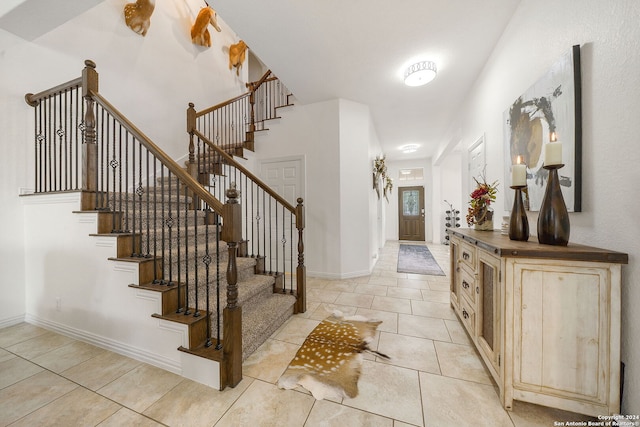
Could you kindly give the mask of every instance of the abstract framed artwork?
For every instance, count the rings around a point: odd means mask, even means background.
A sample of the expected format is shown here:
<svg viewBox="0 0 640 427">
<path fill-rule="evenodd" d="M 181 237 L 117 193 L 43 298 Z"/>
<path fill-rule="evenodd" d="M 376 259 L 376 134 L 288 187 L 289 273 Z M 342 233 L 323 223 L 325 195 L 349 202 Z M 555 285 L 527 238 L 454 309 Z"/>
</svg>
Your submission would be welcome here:
<svg viewBox="0 0 640 427">
<path fill-rule="evenodd" d="M 562 192 L 568 212 L 581 212 L 581 178 L 582 166 L 581 162 L 582 144 L 580 47 L 576 45 L 558 60 L 545 75 L 514 101 L 504 113 L 503 119 L 505 142 L 505 182 L 510 184 L 510 175 L 511 167 L 520 155 L 526 165 L 526 175 L 527 187 L 524 192 L 525 206 L 531 211 L 539 211 L 546 187 L 548 171 L 543 169 L 544 157 L 544 145 L 550 141 L 552 133 L 562 145 L 562 156 L 564 167 L 558 170 Z M 513 192 L 506 190 L 505 207 L 509 211 L 513 203 Z"/>
</svg>

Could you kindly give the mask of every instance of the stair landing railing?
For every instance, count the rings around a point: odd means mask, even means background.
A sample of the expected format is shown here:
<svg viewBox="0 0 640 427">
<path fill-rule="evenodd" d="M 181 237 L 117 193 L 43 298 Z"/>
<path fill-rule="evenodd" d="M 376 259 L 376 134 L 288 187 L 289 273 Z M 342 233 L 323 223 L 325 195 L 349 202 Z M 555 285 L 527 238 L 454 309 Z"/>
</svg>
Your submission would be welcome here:
<svg viewBox="0 0 640 427">
<path fill-rule="evenodd" d="M 194 175 L 198 175 L 214 196 L 219 197 L 230 186 L 237 188 L 242 212 L 238 220 L 242 229 L 242 244 L 241 255 L 255 257 L 259 270 L 276 278 L 275 291 L 296 296 L 295 313 L 302 313 L 306 311 L 306 268 L 304 264 L 304 246 L 303 233 L 305 225 L 305 212 L 302 198 L 297 198 L 295 207 L 289 202 L 204 135 L 194 128 L 194 105 L 190 104 L 188 112 L 188 127 L 190 135 L 190 169 Z"/>
<path fill-rule="evenodd" d="M 195 113 L 195 128 L 210 141 L 230 154 L 242 156 L 242 149 L 254 150 L 254 133 L 261 130 L 265 130 L 265 123 L 269 120 L 278 118 L 278 108 L 290 105 L 291 93 L 269 69 L 257 82 L 247 83 L 248 92 L 234 98 Z"/>
<path fill-rule="evenodd" d="M 241 207 L 236 189 L 228 188 L 219 200 L 200 184 L 197 179 L 174 161 L 103 97 L 98 92 L 98 76 L 95 63 L 87 59 L 81 77 L 42 92 L 25 96 L 26 102 L 34 108 L 34 187 L 37 194 L 68 191 L 81 191 L 81 210 L 99 212 L 98 233 L 118 234 L 118 259 L 140 263 L 140 285 L 177 288 L 177 306 L 172 313 L 161 314 L 184 318 L 183 324 L 206 320 L 206 335 L 202 342 L 194 341 L 189 344 L 191 350 L 198 346 L 220 352 L 224 371 L 222 387 L 238 384 L 242 378 L 242 336 L 241 309 L 238 302 L 236 255 L 242 236 L 240 224 Z M 226 275 L 222 265 L 227 262 Z"/>
</svg>

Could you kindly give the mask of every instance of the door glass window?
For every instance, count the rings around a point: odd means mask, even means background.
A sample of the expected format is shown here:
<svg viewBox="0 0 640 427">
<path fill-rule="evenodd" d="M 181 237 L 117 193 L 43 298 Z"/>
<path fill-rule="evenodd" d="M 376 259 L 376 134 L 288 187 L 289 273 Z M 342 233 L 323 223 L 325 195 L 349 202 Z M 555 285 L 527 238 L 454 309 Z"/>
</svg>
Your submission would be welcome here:
<svg viewBox="0 0 640 427">
<path fill-rule="evenodd" d="M 417 216 L 419 213 L 419 192 L 416 190 L 408 190 L 403 192 L 403 214 L 409 216 Z"/>
</svg>

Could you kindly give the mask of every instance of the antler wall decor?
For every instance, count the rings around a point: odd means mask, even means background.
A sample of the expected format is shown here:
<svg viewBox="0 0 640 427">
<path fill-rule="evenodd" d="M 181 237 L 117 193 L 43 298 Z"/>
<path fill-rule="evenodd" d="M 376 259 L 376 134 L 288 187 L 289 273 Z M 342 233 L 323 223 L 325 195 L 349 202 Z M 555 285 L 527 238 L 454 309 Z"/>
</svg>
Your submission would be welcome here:
<svg viewBox="0 0 640 427">
<path fill-rule="evenodd" d="M 150 26 L 150 19 L 155 7 L 155 0 L 138 0 L 134 3 L 129 3 L 125 5 L 124 10 L 125 22 L 133 31 L 143 36 L 145 36 Z"/>
<path fill-rule="evenodd" d="M 211 47 L 211 37 L 207 27 L 210 23 L 215 28 L 217 32 L 222 32 L 217 22 L 217 15 L 214 9 L 212 9 L 205 1 L 206 6 L 201 9 L 191 29 L 191 37 L 193 43 L 206 47 Z"/>
</svg>

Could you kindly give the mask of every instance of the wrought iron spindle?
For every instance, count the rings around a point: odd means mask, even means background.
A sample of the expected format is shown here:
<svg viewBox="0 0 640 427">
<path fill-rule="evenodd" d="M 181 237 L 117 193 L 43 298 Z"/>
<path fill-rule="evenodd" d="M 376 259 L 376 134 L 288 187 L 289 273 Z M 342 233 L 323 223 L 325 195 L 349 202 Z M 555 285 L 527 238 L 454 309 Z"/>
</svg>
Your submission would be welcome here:
<svg viewBox="0 0 640 427">
<path fill-rule="evenodd" d="M 221 315 L 220 292 L 220 222 L 218 213 L 217 212 L 213 214 L 216 227 L 216 326 L 216 349 L 219 350 L 222 348 L 220 330 L 221 332 Z"/>
</svg>

